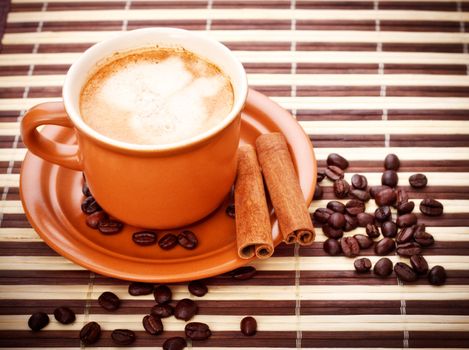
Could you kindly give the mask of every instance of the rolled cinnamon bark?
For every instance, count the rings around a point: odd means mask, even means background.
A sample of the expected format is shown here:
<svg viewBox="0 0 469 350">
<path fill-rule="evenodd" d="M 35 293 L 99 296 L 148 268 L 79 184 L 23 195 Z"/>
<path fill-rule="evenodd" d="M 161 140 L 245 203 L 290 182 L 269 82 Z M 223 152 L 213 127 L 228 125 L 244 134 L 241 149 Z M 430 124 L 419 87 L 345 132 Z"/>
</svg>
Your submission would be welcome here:
<svg viewBox="0 0 469 350">
<path fill-rule="evenodd" d="M 260 135 L 256 141 L 257 154 L 262 171 L 268 190 L 278 221 L 280 231 L 286 243 L 291 244 L 297 242 L 302 245 L 306 245 L 310 244 L 314 241 L 315 235 L 313 226 L 306 202 L 305 201 L 286 141 L 282 134 L 278 133 Z"/>
<path fill-rule="evenodd" d="M 238 254 L 242 259 L 249 259 L 255 255 L 262 259 L 270 257 L 274 252 L 269 211 L 268 210 L 262 177 L 255 150 L 251 145 L 242 145 L 238 151 L 238 163 L 237 178 L 235 184 L 235 214 Z"/>
</svg>

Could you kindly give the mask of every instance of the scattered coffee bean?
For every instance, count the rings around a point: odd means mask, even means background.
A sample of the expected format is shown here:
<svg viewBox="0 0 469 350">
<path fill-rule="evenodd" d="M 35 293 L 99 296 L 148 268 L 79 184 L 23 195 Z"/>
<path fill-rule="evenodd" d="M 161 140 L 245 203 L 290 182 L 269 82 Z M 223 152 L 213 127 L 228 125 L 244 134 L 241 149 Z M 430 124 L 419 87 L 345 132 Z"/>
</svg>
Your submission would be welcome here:
<svg viewBox="0 0 469 350">
<path fill-rule="evenodd" d="M 343 157 L 336 153 L 332 153 L 328 155 L 327 160 L 327 165 L 330 166 L 334 166 L 338 167 L 343 170 L 344 170 L 349 166 L 349 162 Z"/>
<path fill-rule="evenodd" d="M 161 318 L 165 318 L 170 316 L 173 315 L 173 307 L 169 304 L 161 304 L 163 305 L 158 304 L 154 306 L 153 306 L 150 313 L 156 316 Z"/>
<path fill-rule="evenodd" d="M 185 339 L 181 337 L 170 337 L 172 338 L 168 338 L 163 344 L 163 350 L 180 350 L 184 349 L 187 345 L 187 343 Z"/>
<path fill-rule="evenodd" d="M 346 180 L 342 179 L 337 179 L 339 180 L 334 181 L 333 187 L 334 193 L 337 198 L 346 198 L 349 192 L 350 188 L 350 187 Z"/>
<path fill-rule="evenodd" d="M 317 172 L 317 183 L 319 183 L 323 181 L 326 176 L 325 171 L 322 169 L 318 169 Z"/>
<path fill-rule="evenodd" d="M 411 213 L 407 214 L 401 215 L 397 217 L 396 223 L 399 228 L 408 227 L 415 225 L 417 222 L 417 217 L 415 214 Z"/>
<path fill-rule="evenodd" d="M 98 203 L 96 201 L 93 196 L 88 196 L 90 197 L 85 198 L 81 205 L 81 209 L 84 213 L 88 215 L 94 213 L 94 212 L 102 210 Z"/>
<path fill-rule="evenodd" d="M 86 217 L 86 224 L 90 227 L 94 229 L 98 229 L 100 220 L 104 220 L 107 219 L 107 215 L 104 211 L 100 210 L 101 211 L 97 211 L 91 214 Z"/>
<path fill-rule="evenodd" d="M 368 236 L 361 234 L 357 234 L 353 236 L 356 240 L 357 240 L 360 247 L 360 249 L 366 249 L 370 248 L 373 244 L 374 243 L 372 239 Z"/>
<path fill-rule="evenodd" d="M 132 238 L 133 242 L 141 246 L 147 246 L 151 245 L 156 244 L 157 240 L 157 235 L 155 232 L 149 231 L 141 231 L 133 233 Z"/>
<path fill-rule="evenodd" d="M 367 179 L 365 176 L 358 174 L 354 174 L 351 179 L 352 186 L 356 189 L 364 190 L 367 188 L 368 184 Z"/>
<path fill-rule="evenodd" d="M 330 215 L 334 213 L 334 211 L 328 208 L 320 208 L 316 209 L 313 215 L 314 220 L 319 223 L 327 223 L 328 219 L 329 219 Z"/>
<path fill-rule="evenodd" d="M 335 212 L 344 214 L 345 212 L 345 205 L 342 203 L 338 201 L 331 201 L 327 203 L 327 208 Z"/>
<path fill-rule="evenodd" d="M 395 243 L 393 239 L 386 237 L 376 243 L 375 248 L 375 253 L 380 256 L 384 256 L 394 251 L 395 249 Z"/>
<path fill-rule="evenodd" d="M 65 324 L 69 324 L 74 322 L 76 318 L 74 311 L 67 307 L 59 307 L 54 310 L 54 316 L 56 320 L 60 323 Z"/>
<path fill-rule="evenodd" d="M 314 195 L 313 196 L 313 200 L 319 200 L 323 198 L 323 191 L 322 187 L 318 184 L 316 184 L 315 187 Z"/>
<path fill-rule="evenodd" d="M 439 216 L 443 214 L 443 207 L 442 203 L 434 199 L 430 198 L 424 198 L 420 203 L 420 207 L 419 205 L 420 210 L 424 215 L 431 216 Z"/>
<path fill-rule="evenodd" d="M 381 185 L 377 186 L 373 186 L 369 188 L 369 192 L 372 199 L 373 198 L 375 199 L 377 194 L 382 191 L 386 189 L 392 189 L 388 186 Z"/>
<path fill-rule="evenodd" d="M 380 277 L 385 277 L 389 276 L 392 272 L 393 270 L 393 266 L 392 261 L 388 258 L 380 258 L 375 264 L 373 269 L 374 273 Z"/>
<path fill-rule="evenodd" d="M 351 191 L 350 192 L 351 197 L 359 200 L 364 202 L 368 202 L 369 201 L 371 197 L 368 191 L 356 189 L 355 189 Z"/>
<path fill-rule="evenodd" d="M 118 296 L 111 292 L 107 291 L 101 294 L 98 299 L 98 302 L 100 306 L 109 311 L 114 311 L 118 309 L 120 305 L 120 300 Z"/>
<path fill-rule="evenodd" d="M 162 236 L 158 242 L 159 247 L 164 250 L 169 250 L 175 247 L 178 243 L 178 237 L 171 233 L 167 233 L 163 237 Z"/>
<path fill-rule="evenodd" d="M 428 270 L 428 264 L 425 258 L 421 255 L 414 255 L 410 257 L 410 262 L 413 269 L 417 274 L 422 275 L 426 274 Z"/>
<path fill-rule="evenodd" d="M 354 199 L 350 200 L 346 203 L 346 212 L 350 215 L 355 216 L 365 211 L 365 205 L 362 201 Z"/>
<path fill-rule="evenodd" d="M 196 236 L 193 232 L 188 230 L 183 230 L 177 237 L 179 245 L 188 250 L 190 250 L 195 249 L 198 245 L 198 240 Z"/>
<path fill-rule="evenodd" d="M 354 261 L 354 265 L 355 269 L 358 273 L 365 273 L 370 271 L 372 265 L 370 260 L 367 258 L 359 258 Z"/>
<path fill-rule="evenodd" d="M 192 340 L 204 340 L 208 339 L 211 335 L 212 334 L 207 324 L 198 322 L 191 322 L 185 325 L 185 336 Z"/>
<path fill-rule="evenodd" d="M 360 247 L 357 240 L 353 237 L 345 237 L 340 240 L 340 243 L 343 254 L 347 257 L 354 257 L 358 255 L 360 251 Z"/>
<path fill-rule="evenodd" d="M 391 217 L 391 210 L 389 206 L 381 206 L 383 207 L 379 207 L 376 209 L 374 214 L 376 219 L 381 222 L 386 221 L 388 221 Z"/>
<path fill-rule="evenodd" d="M 424 188 L 427 184 L 428 181 L 426 176 L 423 174 L 422 174 L 418 173 L 420 174 L 415 174 L 410 176 L 409 179 L 409 184 L 414 188 L 421 189 L 419 188 Z"/>
<path fill-rule="evenodd" d="M 378 227 L 374 224 L 367 224 L 366 227 L 366 233 L 368 236 L 368 237 L 372 239 L 377 238 L 380 236 L 380 232 Z"/>
<path fill-rule="evenodd" d="M 136 337 L 134 332 L 128 329 L 116 329 L 111 333 L 111 337 L 114 342 L 119 345 L 123 345 L 126 346 L 131 344 L 135 341 Z"/>
<path fill-rule="evenodd" d="M 234 204 L 230 204 L 226 207 L 225 212 L 229 217 L 234 218 L 235 218 L 235 206 Z"/>
<path fill-rule="evenodd" d="M 257 323 L 256 319 L 250 316 L 247 316 L 242 319 L 240 323 L 240 329 L 243 335 L 248 336 L 252 336 L 256 334 L 257 330 Z"/>
<path fill-rule="evenodd" d="M 344 173 L 343 170 L 336 166 L 329 166 L 325 169 L 325 173 L 328 178 L 332 181 L 335 181 L 343 178 L 344 177 Z"/>
<path fill-rule="evenodd" d="M 396 171 L 392 170 L 387 170 L 383 172 L 381 180 L 382 184 L 383 185 L 391 187 L 396 187 L 398 182 L 398 176 Z"/>
<path fill-rule="evenodd" d="M 399 256 L 408 257 L 412 257 L 410 256 L 421 254 L 421 248 L 419 244 L 415 242 L 409 242 L 397 246 L 396 251 Z"/>
<path fill-rule="evenodd" d="M 142 319 L 143 326 L 146 332 L 152 335 L 158 335 L 162 333 L 163 331 L 163 325 L 161 319 L 153 314 L 149 315 L 144 316 L 143 321 Z"/>
<path fill-rule="evenodd" d="M 49 323 L 49 318 L 47 314 L 43 312 L 34 312 L 30 317 L 28 321 L 28 325 L 30 329 L 34 331 L 38 331 L 42 329 L 48 325 Z"/>
<path fill-rule="evenodd" d="M 405 282 L 413 282 L 417 280 L 418 276 L 412 268 L 408 265 L 402 262 L 397 262 L 394 267 L 394 271 L 399 279 Z"/>
<path fill-rule="evenodd" d="M 341 229 L 337 229 L 333 228 L 327 224 L 326 224 L 322 226 L 322 228 L 324 235 L 330 238 L 338 239 L 342 237 L 343 235 L 343 230 Z"/>
<path fill-rule="evenodd" d="M 374 223 L 374 216 L 368 213 L 364 213 L 364 212 L 362 213 L 358 213 L 356 217 L 358 222 L 358 226 L 362 227 L 366 227 L 369 223 L 370 224 Z"/>
<path fill-rule="evenodd" d="M 430 246 L 434 244 L 434 238 L 431 234 L 424 231 L 418 230 L 417 229 L 415 233 L 414 231 L 414 240 L 419 244 L 424 247 Z"/>
<path fill-rule="evenodd" d="M 345 224 L 343 229 L 346 233 L 347 232 L 351 231 L 358 227 L 358 221 L 357 217 L 352 216 L 348 214 L 345 214 L 344 216 L 345 220 Z"/>
<path fill-rule="evenodd" d="M 375 201 L 378 206 L 391 206 L 395 204 L 397 198 L 396 193 L 395 191 L 389 188 L 383 190 L 379 192 L 375 195 Z"/>
<path fill-rule="evenodd" d="M 386 221 L 382 223 L 381 227 L 381 231 L 384 237 L 388 237 L 392 238 L 396 236 L 397 232 L 397 226 L 395 222 L 391 221 Z"/>
<path fill-rule="evenodd" d="M 155 288 L 154 293 L 153 292 L 155 301 L 159 304 L 164 304 L 170 302 L 172 299 L 172 292 L 170 288 L 168 286 L 164 285 L 160 285 Z"/>
<path fill-rule="evenodd" d="M 154 287 L 154 285 L 149 283 L 135 282 L 133 282 L 129 285 L 128 290 L 129 294 L 133 296 L 149 295 L 149 294 L 153 293 Z"/>
<path fill-rule="evenodd" d="M 385 157 L 384 164 L 384 168 L 387 170 L 392 170 L 396 171 L 399 169 L 400 165 L 400 161 L 396 154 L 389 154 Z"/>
<path fill-rule="evenodd" d="M 415 206 L 415 204 L 413 201 L 409 201 L 409 202 L 402 203 L 397 205 L 397 210 L 399 215 L 402 215 L 407 214 L 412 212 Z"/>
<path fill-rule="evenodd" d="M 191 281 L 188 285 L 188 289 L 191 294 L 196 296 L 201 297 L 208 293 L 208 289 L 205 283 L 202 283 L 204 282 L 199 280 L 197 281 Z"/>
<path fill-rule="evenodd" d="M 437 265 L 433 267 L 429 270 L 428 276 L 428 280 L 430 284 L 435 285 L 442 285 L 445 283 L 447 276 L 444 267 L 440 266 L 441 265 Z"/>
<path fill-rule="evenodd" d="M 336 229 L 341 229 L 345 224 L 345 218 L 343 214 L 341 213 L 335 212 L 329 217 L 328 221 L 328 225 L 333 228 Z"/>
<path fill-rule="evenodd" d="M 396 241 L 398 244 L 402 244 L 410 242 L 413 238 L 415 229 L 415 227 L 404 227 L 406 228 L 402 228 L 398 233 L 396 237 Z"/>
<path fill-rule="evenodd" d="M 83 181 L 82 190 L 82 192 L 85 197 L 89 197 L 92 196 L 91 192 L 88 186 L 86 181 Z"/>
<path fill-rule="evenodd" d="M 328 238 L 325 242 L 324 240 L 323 247 L 324 251 L 329 255 L 334 256 L 338 255 L 342 252 L 340 244 L 337 240 L 332 238 Z"/>
<path fill-rule="evenodd" d="M 83 326 L 79 334 L 80 341 L 85 345 L 91 345 L 97 342 L 99 339 L 101 335 L 101 328 L 99 324 L 95 322 L 89 322 Z"/>
<path fill-rule="evenodd" d="M 98 230 L 103 234 L 107 235 L 111 235 L 119 233 L 123 228 L 123 223 L 117 220 L 111 219 L 107 217 L 104 217 L 99 221 L 98 226 Z"/>
<path fill-rule="evenodd" d="M 247 280 L 251 278 L 256 274 L 257 270 L 252 266 L 244 266 L 239 268 L 238 268 L 230 272 L 230 274 L 233 279 L 240 280 Z"/>
</svg>

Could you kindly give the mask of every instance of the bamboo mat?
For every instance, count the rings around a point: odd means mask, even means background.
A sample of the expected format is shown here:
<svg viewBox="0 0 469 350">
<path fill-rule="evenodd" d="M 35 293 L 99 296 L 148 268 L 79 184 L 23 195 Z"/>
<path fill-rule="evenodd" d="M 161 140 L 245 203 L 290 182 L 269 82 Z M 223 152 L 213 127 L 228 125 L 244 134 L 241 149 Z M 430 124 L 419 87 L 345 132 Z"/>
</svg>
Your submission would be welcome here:
<svg viewBox="0 0 469 350">
<path fill-rule="evenodd" d="M 310 136 L 321 168 L 329 152 L 337 152 L 349 159 L 348 180 L 353 173 L 365 173 L 371 185 L 379 184 L 384 156 L 392 151 L 401 158 L 400 181 L 417 203 L 429 193 L 446 206 L 443 218 L 419 217 L 438 242 L 425 253 L 430 265 L 441 264 L 447 268 L 448 280 L 444 287 L 431 287 L 423 280 L 404 286 L 393 276 L 381 281 L 370 275 L 358 276 L 353 272 L 353 259 L 327 256 L 322 250 L 323 234 L 318 229 L 318 240 L 310 247 L 280 246 L 270 260 L 255 263 L 258 273 L 252 280 L 234 283 L 227 275 L 209 279 L 210 292 L 198 301 L 200 313 L 195 319 L 209 324 L 214 334 L 208 341 L 190 343 L 190 347 L 199 349 L 348 348 L 469 348 L 469 2 L 445 0 L 428 1 L 214 0 L 126 0 L 101 1 L 95 0 L 12 0 L 6 22 L 0 57 L 0 312 L 0 346 L 19 348 L 80 349 L 77 332 L 87 320 L 96 320 L 103 326 L 104 334 L 97 346 L 107 350 L 113 347 L 109 335 L 114 328 L 130 328 L 137 332 L 136 349 L 159 347 L 166 337 L 182 334 L 183 324 L 173 319 L 164 319 L 165 336 L 153 337 L 143 331 L 140 321 L 154 303 L 151 296 L 135 298 L 128 295 L 126 282 L 91 273 L 59 256 L 41 241 L 27 221 L 19 200 L 18 188 L 19 170 L 26 150 L 19 137 L 19 120 L 26 109 L 39 102 L 58 99 L 65 74 L 70 64 L 90 45 L 111 36 L 117 31 L 153 26 L 174 26 L 205 32 L 229 46 L 246 66 L 251 86 L 270 97 L 292 112 Z M 50 314 L 59 305 L 67 305 L 77 312 L 77 321 L 69 326 L 61 326 L 51 317 L 50 326 L 34 334 L 27 329 L 27 319 L 33 311 L 44 310 Z M 97 296 L 110 289 L 125 301 L 116 313 L 108 313 L 97 305 Z M 243 337 L 239 331 L 239 320 L 246 315 L 254 315 L 258 321 L 259 331 L 255 337 Z M 430 185 L 422 192 L 406 187 L 408 176 L 417 172 L 426 172 Z M 333 198 L 331 183 L 324 180 L 324 200 L 312 202 L 311 212 Z M 173 285 L 175 300 L 189 296 L 186 284 Z M 0 14 L 8 12 L 8 1 L 1 1 Z M 373 262 L 377 260 L 372 251 L 366 251 Z M 375 210 L 370 202 L 367 211 Z"/>
</svg>

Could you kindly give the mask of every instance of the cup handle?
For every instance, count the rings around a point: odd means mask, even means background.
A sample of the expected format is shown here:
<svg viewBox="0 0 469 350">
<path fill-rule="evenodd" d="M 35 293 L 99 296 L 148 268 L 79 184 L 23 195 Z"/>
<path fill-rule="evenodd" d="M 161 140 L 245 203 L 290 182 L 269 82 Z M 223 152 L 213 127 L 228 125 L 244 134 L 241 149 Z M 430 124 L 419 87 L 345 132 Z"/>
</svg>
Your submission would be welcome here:
<svg viewBox="0 0 469 350">
<path fill-rule="evenodd" d="M 20 129 L 23 142 L 32 153 L 48 161 L 73 170 L 82 170 L 82 165 L 78 153 L 78 145 L 69 145 L 56 142 L 42 135 L 36 128 L 41 125 L 55 125 L 70 128 L 74 127 L 66 112 L 62 102 L 49 102 L 37 105 L 31 108 L 24 116 L 22 120 Z"/>
</svg>

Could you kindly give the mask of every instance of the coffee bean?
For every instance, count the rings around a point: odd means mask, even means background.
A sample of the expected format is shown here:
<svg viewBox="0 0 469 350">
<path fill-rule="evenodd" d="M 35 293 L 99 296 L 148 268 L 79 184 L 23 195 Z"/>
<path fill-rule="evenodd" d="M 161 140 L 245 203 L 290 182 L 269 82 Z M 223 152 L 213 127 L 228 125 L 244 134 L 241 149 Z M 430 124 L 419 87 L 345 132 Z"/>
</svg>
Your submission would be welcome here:
<svg viewBox="0 0 469 350">
<path fill-rule="evenodd" d="M 392 261 L 388 258 L 380 258 L 375 264 L 373 269 L 374 273 L 380 277 L 385 277 L 389 276 L 392 272 L 393 270 L 393 266 Z"/>
<path fill-rule="evenodd" d="M 191 322 L 185 325 L 185 336 L 192 340 L 205 340 L 210 337 L 212 333 L 211 332 L 208 325 L 204 323 L 196 322 Z"/>
<path fill-rule="evenodd" d="M 188 285 L 188 289 L 191 294 L 196 296 L 201 297 L 208 293 L 208 289 L 206 285 L 206 284 L 199 280 L 197 281 L 191 281 Z"/>
<path fill-rule="evenodd" d="M 388 186 L 381 185 L 377 186 L 373 186 L 369 188 L 369 192 L 372 199 L 373 198 L 375 199 L 377 194 L 382 191 L 386 189 L 392 189 Z"/>
<path fill-rule="evenodd" d="M 157 240 L 157 235 L 155 232 L 149 231 L 141 231 L 133 233 L 132 238 L 133 242 L 141 246 L 147 246 L 151 245 L 156 244 Z"/>
<path fill-rule="evenodd" d="M 89 197 L 92 196 L 91 192 L 86 181 L 83 181 L 82 190 L 82 192 L 85 197 Z"/>
<path fill-rule="evenodd" d="M 408 265 L 404 263 L 400 262 L 397 262 L 394 267 L 394 271 L 399 279 L 405 282 L 413 282 L 417 280 L 418 276 L 412 268 Z"/>
<path fill-rule="evenodd" d="M 159 247 L 164 250 L 169 250 L 175 247 L 178 243 L 178 237 L 171 233 L 167 233 L 163 237 L 162 236 L 158 242 Z"/>
<path fill-rule="evenodd" d="M 391 217 L 391 210 L 389 206 L 381 206 L 383 207 L 378 207 L 375 211 L 375 217 L 379 222 L 388 221 Z"/>
<path fill-rule="evenodd" d="M 230 272 L 231 277 L 236 280 L 247 280 L 251 278 L 256 274 L 257 270 L 252 266 L 245 266 L 238 268 Z"/>
<path fill-rule="evenodd" d="M 86 217 L 86 224 L 90 227 L 94 229 L 98 229 L 99 225 L 99 222 L 102 220 L 108 219 L 108 217 L 106 213 L 104 211 L 100 210 L 101 211 L 97 211 L 91 214 Z"/>
<path fill-rule="evenodd" d="M 198 240 L 196 236 L 193 232 L 188 230 L 183 230 L 177 237 L 179 245 L 188 250 L 190 250 L 195 249 L 198 245 Z"/>
<path fill-rule="evenodd" d="M 345 224 L 343 230 L 343 231 L 348 232 L 353 230 L 358 227 L 358 221 L 357 217 L 351 216 L 347 214 L 344 215 L 345 220 Z"/>
<path fill-rule="evenodd" d="M 111 219 L 107 217 L 104 217 L 99 221 L 98 226 L 98 230 L 102 233 L 106 235 L 111 235 L 119 233 L 123 228 L 123 223 L 117 220 Z"/>
<path fill-rule="evenodd" d="M 358 222 L 358 226 L 362 227 L 366 227 L 369 223 L 370 224 L 374 223 L 374 216 L 368 213 L 358 213 L 356 217 Z"/>
<path fill-rule="evenodd" d="M 387 170 L 392 170 L 396 171 L 398 170 L 400 165 L 400 161 L 396 154 L 389 154 L 385 157 L 384 164 L 384 168 Z"/>
<path fill-rule="evenodd" d="M 329 219 L 330 215 L 334 213 L 334 211 L 330 209 L 326 208 L 319 208 L 317 209 L 316 209 L 313 215 L 314 220 L 319 223 L 327 223 L 328 219 Z"/>
<path fill-rule="evenodd" d="M 89 196 L 85 198 L 81 205 L 81 209 L 84 213 L 88 215 L 94 213 L 94 212 L 102 210 L 98 203 L 96 201 L 93 196 Z"/>
<path fill-rule="evenodd" d="M 415 204 L 413 201 L 409 201 L 401 204 L 398 204 L 397 207 L 398 214 L 401 215 L 407 214 L 412 212 L 415 206 Z"/>
<path fill-rule="evenodd" d="M 161 319 L 153 314 L 149 315 L 144 316 L 143 321 L 142 319 L 143 326 L 146 332 L 152 335 L 158 335 L 162 333 L 163 331 L 163 325 Z"/>
<path fill-rule="evenodd" d="M 153 293 L 154 287 L 154 285 L 149 283 L 135 282 L 133 282 L 129 285 L 128 290 L 129 294 L 133 296 L 149 295 L 149 294 Z"/>
<path fill-rule="evenodd" d="M 365 229 L 368 236 L 368 237 L 373 239 L 378 237 L 380 236 L 380 232 L 378 227 L 374 224 L 367 224 Z"/>
<path fill-rule="evenodd" d="M 424 188 L 427 184 L 428 181 L 426 176 L 423 174 L 418 173 L 418 174 L 411 175 L 409 178 L 409 184 L 414 188 L 421 189 L 419 188 Z"/>
<path fill-rule="evenodd" d="M 416 242 L 422 246 L 426 247 L 434 244 L 434 239 L 432 235 L 424 231 L 416 230 L 418 231 L 414 232 L 414 236 L 413 237 Z"/>
<path fill-rule="evenodd" d="M 333 228 L 337 229 L 341 229 L 345 224 L 345 219 L 343 214 L 336 212 L 329 217 L 328 221 L 328 225 Z"/>
<path fill-rule="evenodd" d="M 345 205 L 342 203 L 338 201 L 331 201 L 327 203 L 327 208 L 335 212 L 344 214 L 345 212 Z"/>
<path fill-rule="evenodd" d="M 379 192 L 375 195 L 375 201 L 378 206 L 391 206 L 395 204 L 397 197 L 395 191 L 389 188 L 383 190 Z"/>
<path fill-rule="evenodd" d="M 428 264 L 425 258 L 421 255 L 414 255 L 410 257 L 410 262 L 413 269 L 417 274 L 423 275 L 427 273 L 428 269 Z"/>
<path fill-rule="evenodd" d="M 98 302 L 100 306 L 109 311 L 114 311 L 118 309 L 120 305 L 120 300 L 118 296 L 111 292 L 107 291 L 101 294 L 98 299 Z"/>
<path fill-rule="evenodd" d="M 80 341 L 85 345 L 91 345 L 97 342 L 99 339 L 101 335 L 101 328 L 99 324 L 95 322 L 89 322 L 83 326 L 79 334 Z"/>
<path fill-rule="evenodd" d="M 226 207 L 225 212 L 229 217 L 234 218 L 235 218 L 235 206 L 234 204 L 230 204 Z"/>
<path fill-rule="evenodd" d="M 326 176 L 325 171 L 322 169 L 318 169 L 317 172 L 317 183 L 319 183 L 323 181 Z"/>
<path fill-rule="evenodd" d="M 439 265 L 435 265 L 437 266 L 432 267 L 429 272 L 428 275 L 428 280 L 430 284 L 435 285 L 443 285 L 445 282 L 447 277 L 445 269 L 441 266 Z"/>
<path fill-rule="evenodd" d="M 383 172 L 381 180 L 382 184 L 383 185 L 391 187 L 396 187 L 396 186 L 398 182 L 398 176 L 396 171 L 392 170 L 387 170 Z"/>
<path fill-rule="evenodd" d="M 417 222 L 417 217 L 415 214 L 411 213 L 410 214 L 406 214 L 398 216 L 396 222 L 396 223 L 399 228 L 408 227 L 415 225 Z"/>
<path fill-rule="evenodd" d="M 74 311 L 67 307 L 59 307 L 54 310 L 54 316 L 56 320 L 60 323 L 65 324 L 69 324 L 74 322 L 76 318 Z"/>
<path fill-rule="evenodd" d="M 332 238 L 328 238 L 325 242 L 324 240 L 323 247 L 324 251 L 329 255 L 334 256 L 338 255 L 342 252 L 340 244 L 337 240 Z"/>
<path fill-rule="evenodd" d="M 391 238 L 385 237 L 376 243 L 375 248 L 375 253 L 380 256 L 384 256 L 394 251 L 395 249 L 395 242 Z"/>
<path fill-rule="evenodd" d="M 396 199 L 397 205 L 400 205 L 404 203 L 408 202 L 409 199 L 408 194 L 404 189 L 400 188 L 395 190 L 396 194 Z"/>
<path fill-rule="evenodd" d="M 345 237 L 340 240 L 340 243 L 343 254 L 347 257 L 354 257 L 358 255 L 360 251 L 360 247 L 357 240 L 353 237 Z"/>
<path fill-rule="evenodd" d="M 365 273 L 370 271 L 372 265 L 370 260 L 367 258 L 359 258 L 354 261 L 354 266 L 355 270 L 359 273 Z"/>
<path fill-rule="evenodd" d="M 419 244 L 415 242 L 409 242 L 397 246 L 396 251 L 399 256 L 408 257 L 412 257 L 410 256 L 421 254 L 421 248 Z"/>
<path fill-rule="evenodd" d="M 350 188 L 350 187 L 346 180 L 342 179 L 337 179 L 339 180 L 334 181 L 333 187 L 334 193 L 337 198 L 346 198 L 349 192 Z"/>
<path fill-rule="evenodd" d="M 164 285 L 160 285 L 155 288 L 154 293 L 153 292 L 155 301 L 159 304 L 164 304 L 170 302 L 172 299 L 172 292 L 170 288 L 168 286 Z"/>
<path fill-rule="evenodd" d="M 322 226 L 322 229 L 325 236 L 336 239 L 341 238 L 343 235 L 343 230 L 341 229 L 337 229 L 333 228 L 327 224 L 326 224 Z"/>
<path fill-rule="evenodd" d="M 359 200 L 364 202 L 368 202 L 369 201 L 371 197 L 369 193 L 368 192 L 364 190 L 355 189 L 351 191 L 350 192 L 351 197 Z"/>
<path fill-rule="evenodd" d="M 240 323 L 240 329 L 243 335 L 248 336 L 252 336 L 256 334 L 257 330 L 257 323 L 256 319 L 250 316 L 247 316 L 242 319 Z"/>
<path fill-rule="evenodd" d="M 315 187 L 314 195 L 313 196 L 313 200 L 318 200 L 323 198 L 323 191 L 322 187 L 318 184 L 316 184 Z"/>
<path fill-rule="evenodd" d="M 349 215 L 356 216 L 356 215 L 365 211 L 365 204 L 361 201 L 354 199 L 350 200 L 346 203 L 346 211 Z"/>
<path fill-rule="evenodd" d="M 382 223 L 381 227 L 381 231 L 384 237 L 388 237 L 392 238 L 396 236 L 397 232 L 397 226 L 395 222 L 391 221 L 386 221 Z"/>
<path fill-rule="evenodd" d="M 399 244 L 402 244 L 410 242 L 413 238 L 415 229 L 415 226 L 411 227 L 406 227 L 401 229 L 398 233 L 396 238 L 396 242 Z"/>
<path fill-rule="evenodd" d="M 160 305 L 158 304 L 154 306 L 153 306 L 150 313 L 156 316 L 161 318 L 165 318 L 171 316 L 173 313 L 173 307 L 169 304 L 164 304 Z"/>
<path fill-rule="evenodd" d="M 335 181 L 343 178 L 344 177 L 344 173 L 343 170 L 336 166 L 329 166 L 325 169 L 325 173 L 328 178 L 332 181 Z"/>
<path fill-rule="evenodd" d="M 356 240 L 357 240 L 360 247 L 360 249 L 367 249 L 372 246 L 374 242 L 373 241 L 371 238 L 365 235 L 361 234 L 357 234 L 353 236 Z"/>
<path fill-rule="evenodd" d="M 421 201 L 421 202 L 419 207 L 421 212 L 425 215 L 430 216 L 439 216 L 443 214 L 443 207 L 442 203 L 434 199 L 430 198 L 426 198 Z"/>
<path fill-rule="evenodd" d="M 356 189 L 364 190 L 367 188 L 368 184 L 367 179 L 365 176 L 358 174 L 354 174 L 351 179 L 352 186 Z"/>
<path fill-rule="evenodd" d="M 165 340 L 165 342 L 163 344 L 163 350 L 180 350 L 184 349 L 187 345 L 187 343 L 185 339 L 181 337 L 172 337 Z"/>
<path fill-rule="evenodd" d="M 330 166 L 334 166 L 338 167 L 343 170 L 344 170 L 349 166 L 349 162 L 343 157 L 338 154 L 334 153 L 332 153 L 328 155 L 327 160 L 327 165 Z"/>
<path fill-rule="evenodd" d="M 42 329 L 48 325 L 49 323 L 49 318 L 47 314 L 43 312 L 34 312 L 30 317 L 28 321 L 28 325 L 30 329 L 34 331 L 38 331 Z"/>
<path fill-rule="evenodd" d="M 119 345 L 123 345 L 126 346 L 131 344 L 135 341 L 136 337 L 134 332 L 128 329 L 116 329 L 111 333 L 111 337 L 114 342 Z"/>
</svg>

